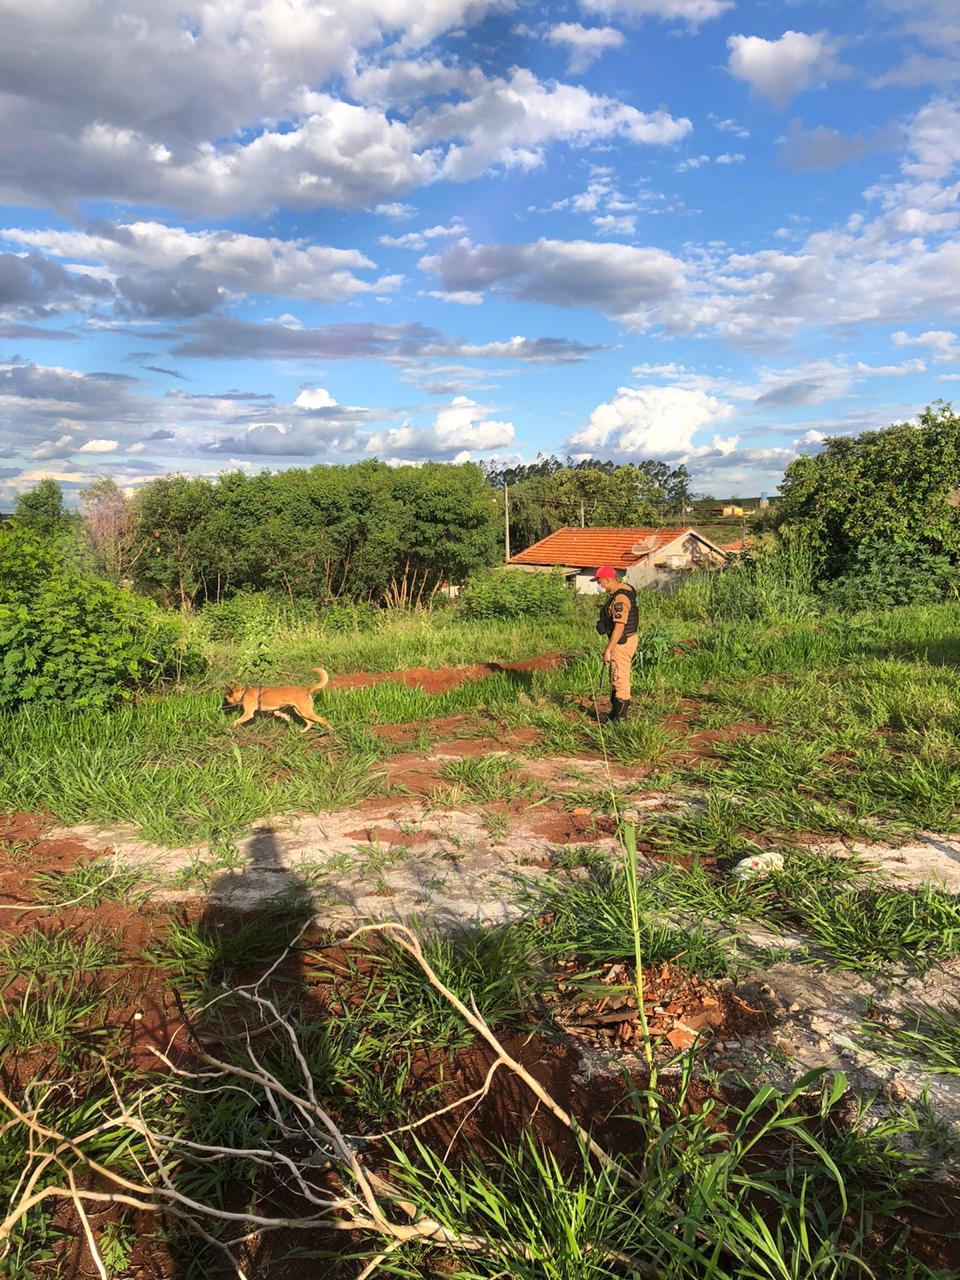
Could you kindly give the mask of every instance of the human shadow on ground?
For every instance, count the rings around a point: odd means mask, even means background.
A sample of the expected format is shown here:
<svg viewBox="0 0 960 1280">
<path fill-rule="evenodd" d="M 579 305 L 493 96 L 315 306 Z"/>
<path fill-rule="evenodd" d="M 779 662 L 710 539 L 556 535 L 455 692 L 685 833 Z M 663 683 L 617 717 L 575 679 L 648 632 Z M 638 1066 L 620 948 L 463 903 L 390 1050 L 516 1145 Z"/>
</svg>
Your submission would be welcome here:
<svg viewBox="0 0 960 1280">
<path fill-rule="evenodd" d="M 213 1067 L 204 1054 L 249 1071 L 264 1070 L 301 1097 L 306 1087 L 291 1032 L 319 1089 L 324 1061 L 323 1010 L 311 992 L 304 970 L 304 952 L 314 913 L 310 886 L 285 864 L 283 846 L 274 828 L 264 825 L 255 830 L 245 847 L 246 866 L 220 876 L 213 884 L 194 934 L 205 968 L 188 999 L 178 997 L 188 1033 L 192 1071 L 211 1074 L 178 1093 L 176 1127 L 195 1147 L 177 1167 L 174 1187 L 193 1200 L 229 1212 L 255 1212 L 267 1217 L 300 1216 L 306 1206 L 259 1158 L 222 1152 L 275 1150 L 305 1125 L 303 1115 L 277 1092 Z M 176 1280 L 217 1280 L 238 1275 L 225 1252 L 181 1221 L 167 1222 L 167 1246 Z M 248 1280 L 281 1274 L 288 1280 L 315 1274 L 307 1261 L 302 1272 L 274 1262 L 304 1242 L 304 1232 L 264 1230 L 232 1249 Z M 242 1223 L 195 1215 L 205 1232 L 223 1241 L 236 1241 L 250 1230 Z M 203 1147 L 222 1148 L 217 1154 L 204 1152 Z"/>
</svg>

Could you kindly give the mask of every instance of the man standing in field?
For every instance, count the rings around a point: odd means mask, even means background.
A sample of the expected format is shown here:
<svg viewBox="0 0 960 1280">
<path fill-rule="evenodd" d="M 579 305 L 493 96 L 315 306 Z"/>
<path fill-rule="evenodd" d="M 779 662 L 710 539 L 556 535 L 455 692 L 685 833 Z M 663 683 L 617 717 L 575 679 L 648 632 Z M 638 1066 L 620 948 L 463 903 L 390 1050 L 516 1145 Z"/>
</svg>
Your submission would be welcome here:
<svg viewBox="0 0 960 1280">
<path fill-rule="evenodd" d="M 615 570 L 609 566 L 600 566 L 593 578 L 607 594 L 597 624 L 597 632 L 608 637 L 602 658 L 609 668 L 611 688 L 611 710 L 609 715 L 600 717 L 600 723 L 621 723 L 627 719 L 631 697 L 631 667 L 638 643 L 638 611 L 636 593 L 632 587 L 618 580 Z"/>
</svg>

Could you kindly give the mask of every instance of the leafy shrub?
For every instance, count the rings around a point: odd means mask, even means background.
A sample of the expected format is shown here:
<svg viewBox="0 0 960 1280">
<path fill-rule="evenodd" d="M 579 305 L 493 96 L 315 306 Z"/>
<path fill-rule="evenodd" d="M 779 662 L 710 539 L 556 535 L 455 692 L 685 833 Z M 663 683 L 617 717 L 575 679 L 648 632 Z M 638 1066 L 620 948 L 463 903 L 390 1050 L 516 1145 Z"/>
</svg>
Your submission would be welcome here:
<svg viewBox="0 0 960 1280">
<path fill-rule="evenodd" d="M 573 593 L 567 587 L 562 573 L 558 571 L 549 573 L 527 572 L 517 569 L 496 569 L 489 570 L 470 579 L 460 594 L 460 605 L 466 616 L 480 619 L 558 616 L 570 612 L 573 602 Z"/>
<path fill-rule="evenodd" d="M 903 605 L 938 603 L 957 595 L 957 568 L 946 555 L 940 554 L 919 543 L 895 543 L 869 539 L 861 544 L 849 559 L 845 572 L 822 588 L 822 598 L 827 605 L 844 612 L 886 608 Z"/>
<path fill-rule="evenodd" d="M 68 708 L 106 707 L 129 695 L 130 691 L 179 672 L 196 670 L 203 664 L 198 652 L 186 645 L 178 620 L 162 615 L 155 605 L 90 573 L 71 537 L 43 537 L 15 525 L 0 532 L 0 712 L 28 704 L 56 702 Z"/>
</svg>

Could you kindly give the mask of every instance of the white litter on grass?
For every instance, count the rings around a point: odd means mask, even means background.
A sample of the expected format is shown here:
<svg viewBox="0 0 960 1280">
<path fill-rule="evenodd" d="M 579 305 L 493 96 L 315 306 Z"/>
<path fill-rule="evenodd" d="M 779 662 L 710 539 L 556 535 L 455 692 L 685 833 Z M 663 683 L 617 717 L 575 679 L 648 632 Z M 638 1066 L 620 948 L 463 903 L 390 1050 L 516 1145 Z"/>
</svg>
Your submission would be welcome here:
<svg viewBox="0 0 960 1280">
<path fill-rule="evenodd" d="M 774 851 L 768 851 L 763 853 L 745 858 L 735 865 L 731 872 L 732 877 L 742 881 L 783 869 L 784 861 L 782 853 Z"/>
</svg>

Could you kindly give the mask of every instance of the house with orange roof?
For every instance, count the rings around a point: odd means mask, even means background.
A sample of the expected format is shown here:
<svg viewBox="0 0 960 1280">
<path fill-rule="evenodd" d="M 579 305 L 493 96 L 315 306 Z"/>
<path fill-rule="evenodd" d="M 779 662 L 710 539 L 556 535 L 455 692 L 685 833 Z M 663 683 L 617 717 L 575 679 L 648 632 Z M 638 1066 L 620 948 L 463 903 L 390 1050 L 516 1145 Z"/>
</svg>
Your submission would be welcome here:
<svg viewBox="0 0 960 1280">
<path fill-rule="evenodd" d="M 600 588 L 591 580 L 597 567 L 608 564 L 622 573 L 623 578 L 635 588 L 673 589 L 689 571 L 720 569 L 727 563 L 726 551 L 692 527 L 680 530 L 657 528 L 594 528 L 566 527 L 556 531 L 511 558 L 509 566 L 534 571 L 561 569 L 580 594 L 595 594 Z"/>
</svg>

